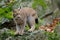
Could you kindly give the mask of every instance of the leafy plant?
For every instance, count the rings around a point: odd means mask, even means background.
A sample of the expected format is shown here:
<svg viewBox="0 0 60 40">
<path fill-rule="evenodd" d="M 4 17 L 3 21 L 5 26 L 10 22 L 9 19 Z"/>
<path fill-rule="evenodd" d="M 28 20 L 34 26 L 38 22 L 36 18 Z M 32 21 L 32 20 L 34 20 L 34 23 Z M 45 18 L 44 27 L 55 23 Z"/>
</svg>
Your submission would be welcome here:
<svg viewBox="0 0 60 40">
<path fill-rule="evenodd" d="M 49 32 L 45 32 L 45 33 L 48 38 L 48 40 L 59 40 L 59 37 L 56 32 L 53 33 Z"/>
<path fill-rule="evenodd" d="M 33 8 L 36 8 L 37 5 L 41 5 L 43 8 L 44 9 L 48 8 L 47 7 L 46 2 L 45 4 L 45 0 L 34 0 L 33 4 L 32 5 Z"/>
</svg>

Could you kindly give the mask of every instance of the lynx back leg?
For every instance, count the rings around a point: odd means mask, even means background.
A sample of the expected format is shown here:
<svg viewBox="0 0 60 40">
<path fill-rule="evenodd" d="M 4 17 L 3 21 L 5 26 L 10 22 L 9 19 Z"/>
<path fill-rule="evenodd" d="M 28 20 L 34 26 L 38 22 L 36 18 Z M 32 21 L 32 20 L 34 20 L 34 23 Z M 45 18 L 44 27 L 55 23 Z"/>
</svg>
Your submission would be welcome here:
<svg viewBox="0 0 60 40">
<path fill-rule="evenodd" d="M 28 23 L 31 28 L 27 31 L 31 31 L 30 32 L 34 31 L 35 27 L 35 21 L 34 17 L 30 16 L 29 18 L 28 16 Z"/>
</svg>

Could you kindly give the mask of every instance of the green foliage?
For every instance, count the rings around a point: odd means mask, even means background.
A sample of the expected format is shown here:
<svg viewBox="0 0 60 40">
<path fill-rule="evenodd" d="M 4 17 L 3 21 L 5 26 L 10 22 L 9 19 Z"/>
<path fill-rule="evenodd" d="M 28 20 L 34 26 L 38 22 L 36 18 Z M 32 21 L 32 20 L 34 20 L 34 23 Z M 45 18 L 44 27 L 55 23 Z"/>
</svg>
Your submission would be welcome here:
<svg viewBox="0 0 60 40">
<path fill-rule="evenodd" d="M 59 39 L 60 35 L 59 37 L 56 32 L 50 33 L 52 32 L 45 32 L 45 34 L 48 38 L 48 40 L 60 40 L 60 37 Z"/>
<path fill-rule="evenodd" d="M 28 32 L 29 28 L 28 23 L 25 28 Z"/>
<path fill-rule="evenodd" d="M 1 18 L 5 18 L 9 19 L 13 18 L 12 13 L 12 7 L 14 3 L 15 2 L 9 2 L 9 3 L 4 6 L 6 7 L 1 7 L 0 10 L 0 18 L 3 17 Z"/>
<path fill-rule="evenodd" d="M 11 36 L 14 36 L 15 32 L 12 30 L 7 31 L 9 32 Z"/>
<path fill-rule="evenodd" d="M 0 17 L 4 17 L 9 19 L 12 18 L 12 10 L 11 12 L 10 8 L 0 8 L 1 13 L 0 11 Z"/>
<path fill-rule="evenodd" d="M 35 28 L 38 29 L 39 29 L 40 26 L 43 25 L 44 21 L 43 19 L 39 19 L 38 22 L 40 23 L 36 24 L 35 23 Z"/>
<path fill-rule="evenodd" d="M 6 30 L 6 29 L 2 31 L 0 30 L 1 31 L 0 34 L 0 40 L 4 40 L 9 37 L 12 36 L 13 38 L 14 34 L 14 31 L 12 30 Z"/>
<path fill-rule="evenodd" d="M 32 5 L 33 8 L 36 8 L 37 5 L 41 5 L 43 8 L 44 9 L 48 8 L 47 7 L 46 2 L 45 4 L 45 0 L 34 0 L 33 4 Z"/>
</svg>

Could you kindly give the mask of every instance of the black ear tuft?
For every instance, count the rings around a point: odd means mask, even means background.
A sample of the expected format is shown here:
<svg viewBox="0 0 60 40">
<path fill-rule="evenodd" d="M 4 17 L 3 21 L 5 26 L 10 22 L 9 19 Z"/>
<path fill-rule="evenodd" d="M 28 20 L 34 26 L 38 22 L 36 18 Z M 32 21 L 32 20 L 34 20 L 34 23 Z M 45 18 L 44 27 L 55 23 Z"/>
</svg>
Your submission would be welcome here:
<svg viewBox="0 0 60 40">
<path fill-rule="evenodd" d="M 38 18 L 36 18 L 35 21 L 36 24 L 38 24 Z"/>
</svg>

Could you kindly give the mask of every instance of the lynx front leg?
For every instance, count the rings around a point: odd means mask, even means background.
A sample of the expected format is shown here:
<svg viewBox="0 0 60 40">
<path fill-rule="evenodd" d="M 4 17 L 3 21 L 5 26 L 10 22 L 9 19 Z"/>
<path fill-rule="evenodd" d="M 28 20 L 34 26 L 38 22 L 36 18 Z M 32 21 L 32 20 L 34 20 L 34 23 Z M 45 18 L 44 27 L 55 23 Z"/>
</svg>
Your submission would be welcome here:
<svg viewBox="0 0 60 40">
<path fill-rule="evenodd" d="M 23 26 L 19 26 L 21 27 L 19 33 L 21 35 L 25 34 L 24 33 L 25 25 L 21 25 Z"/>
<path fill-rule="evenodd" d="M 20 26 L 18 25 L 16 25 L 16 30 L 15 35 L 19 34 L 20 30 Z"/>
<path fill-rule="evenodd" d="M 23 35 L 24 33 L 24 31 L 26 24 L 27 19 L 25 18 L 23 21 L 23 25 L 22 23 L 21 28 L 19 34 Z"/>
<path fill-rule="evenodd" d="M 24 34 L 24 31 L 26 23 L 26 19 L 24 19 L 23 24 L 20 25 L 20 29 L 19 34 L 22 35 Z"/>
<path fill-rule="evenodd" d="M 17 35 L 23 35 L 24 31 L 25 25 L 18 25 L 17 24 L 16 29 L 15 35 L 19 34 Z"/>
<path fill-rule="evenodd" d="M 16 20 L 14 19 L 16 18 L 13 19 L 16 25 L 16 30 L 15 35 L 19 34 L 20 28 L 19 24 L 18 26 Z"/>
<path fill-rule="evenodd" d="M 28 16 L 28 23 L 31 28 L 27 31 L 31 31 L 29 32 L 34 31 L 35 27 L 35 21 L 34 17 L 30 16 L 29 18 Z"/>
</svg>

